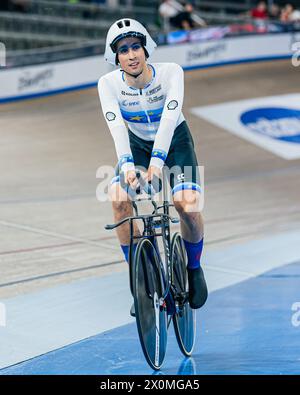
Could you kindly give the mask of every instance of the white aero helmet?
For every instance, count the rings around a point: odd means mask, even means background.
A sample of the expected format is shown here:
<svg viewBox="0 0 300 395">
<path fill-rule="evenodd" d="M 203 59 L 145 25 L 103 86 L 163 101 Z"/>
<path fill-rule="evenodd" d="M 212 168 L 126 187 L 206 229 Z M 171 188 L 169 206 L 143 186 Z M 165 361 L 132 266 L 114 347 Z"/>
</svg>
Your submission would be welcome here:
<svg viewBox="0 0 300 395">
<path fill-rule="evenodd" d="M 114 65 L 118 65 L 118 58 L 116 52 L 116 45 L 118 42 L 120 40 L 127 37 L 136 37 L 140 39 L 145 51 L 147 59 L 153 52 L 157 45 L 142 24 L 135 20 L 127 18 L 123 18 L 115 22 L 110 28 L 107 34 L 106 41 L 105 55 L 104 53 L 105 60 Z"/>
</svg>

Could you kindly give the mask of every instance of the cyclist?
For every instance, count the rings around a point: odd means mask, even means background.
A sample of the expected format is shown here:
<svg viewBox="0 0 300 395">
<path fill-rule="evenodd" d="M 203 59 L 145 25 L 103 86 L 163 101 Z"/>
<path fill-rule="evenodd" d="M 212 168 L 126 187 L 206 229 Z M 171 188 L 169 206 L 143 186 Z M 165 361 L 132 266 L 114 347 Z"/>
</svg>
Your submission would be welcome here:
<svg viewBox="0 0 300 395">
<path fill-rule="evenodd" d="M 189 301 L 191 308 L 197 309 L 205 304 L 207 297 L 207 288 L 200 262 L 203 245 L 203 219 L 198 207 L 200 192 L 198 166 L 192 137 L 182 112 L 184 89 L 184 77 L 182 67 L 175 63 L 148 63 L 147 59 L 154 51 L 156 44 L 142 24 L 135 20 L 125 18 L 117 21 L 110 27 L 106 39 L 105 60 L 115 66 L 119 64 L 120 68 L 106 74 L 99 79 L 98 90 L 103 113 L 115 144 L 119 169 L 124 174 L 125 182 L 134 190 L 138 184 L 135 169 L 140 166 L 147 170 L 143 176 L 149 183 L 155 177 L 161 177 L 162 166 L 179 169 L 177 173 L 170 175 L 173 201 L 180 218 L 181 232 L 188 258 Z M 120 185 L 120 177 L 116 176 L 112 181 L 110 191 L 114 216 L 116 222 L 133 215 L 132 205 L 125 189 Z M 130 239 L 129 224 L 125 223 L 117 228 L 117 234 L 126 260 L 128 261 Z M 135 235 L 140 234 L 136 224 L 134 230 Z M 134 315 L 133 308 L 130 315 Z"/>
</svg>

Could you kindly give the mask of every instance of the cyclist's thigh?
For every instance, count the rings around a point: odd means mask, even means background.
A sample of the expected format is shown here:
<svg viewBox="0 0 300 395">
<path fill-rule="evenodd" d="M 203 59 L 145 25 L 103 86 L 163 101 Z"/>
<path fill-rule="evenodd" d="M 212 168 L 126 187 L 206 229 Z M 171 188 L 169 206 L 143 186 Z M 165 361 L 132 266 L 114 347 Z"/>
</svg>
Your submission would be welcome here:
<svg viewBox="0 0 300 395">
<path fill-rule="evenodd" d="M 191 188 L 195 190 L 200 190 L 200 177 L 197 158 L 194 149 L 194 145 L 192 137 L 188 127 L 184 120 L 175 130 L 168 156 L 166 160 L 166 165 L 170 173 L 169 177 L 170 183 L 173 193 L 178 189 L 185 189 L 185 187 Z"/>
<path fill-rule="evenodd" d="M 137 168 L 147 171 L 150 162 L 153 144 L 153 141 L 147 141 L 142 139 L 135 135 L 130 131 L 129 130 L 129 134 L 130 144 L 131 148 L 135 166 Z"/>
</svg>

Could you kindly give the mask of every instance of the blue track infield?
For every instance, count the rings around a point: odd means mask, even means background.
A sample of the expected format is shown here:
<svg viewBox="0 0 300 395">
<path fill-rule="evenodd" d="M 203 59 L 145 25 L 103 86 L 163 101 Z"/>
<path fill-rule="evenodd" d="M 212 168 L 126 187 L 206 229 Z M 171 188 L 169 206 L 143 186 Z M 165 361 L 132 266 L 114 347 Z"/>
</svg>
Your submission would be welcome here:
<svg viewBox="0 0 300 395">
<path fill-rule="evenodd" d="M 296 302 L 300 302 L 300 262 L 296 262 L 278 268 L 232 286 L 212 292 L 205 307 L 197 312 L 197 338 L 193 358 L 183 358 L 177 345 L 173 329 L 169 333 L 167 354 L 160 374 L 300 374 L 300 314 L 292 310 L 292 305 Z M 12 375 L 53 374 L 115 374 L 152 374 L 151 370 L 144 359 L 138 339 L 135 322 L 86 339 L 13 366 L 1 370 L 0 374 Z"/>
</svg>

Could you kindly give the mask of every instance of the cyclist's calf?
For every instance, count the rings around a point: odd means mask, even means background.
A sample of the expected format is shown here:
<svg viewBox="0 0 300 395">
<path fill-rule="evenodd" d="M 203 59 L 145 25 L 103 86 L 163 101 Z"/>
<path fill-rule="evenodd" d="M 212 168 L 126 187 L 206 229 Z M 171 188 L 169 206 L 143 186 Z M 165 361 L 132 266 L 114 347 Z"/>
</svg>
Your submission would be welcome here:
<svg viewBox="0 0 300 395">
<path fill-rule="evenodd" d="M 203 220 L 202 216 L 200 212 L 200 202 L 201 196 L 199 192 L 195 191 L 187 190 L 176 192 L 173 196 L 173 202 L 176 209 L 180 217 L 182 235 L 184 239 L 193 242 L 198 242 L 203 236 Z"/>
</svg>

